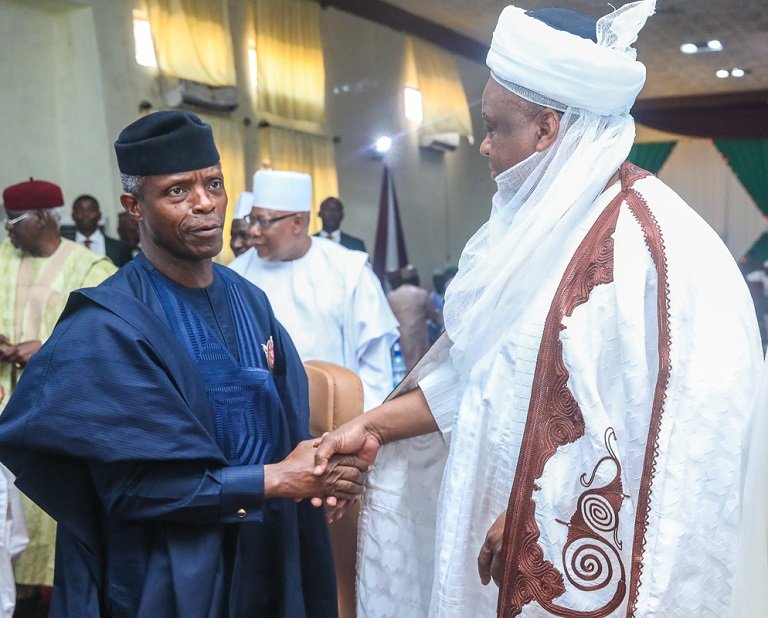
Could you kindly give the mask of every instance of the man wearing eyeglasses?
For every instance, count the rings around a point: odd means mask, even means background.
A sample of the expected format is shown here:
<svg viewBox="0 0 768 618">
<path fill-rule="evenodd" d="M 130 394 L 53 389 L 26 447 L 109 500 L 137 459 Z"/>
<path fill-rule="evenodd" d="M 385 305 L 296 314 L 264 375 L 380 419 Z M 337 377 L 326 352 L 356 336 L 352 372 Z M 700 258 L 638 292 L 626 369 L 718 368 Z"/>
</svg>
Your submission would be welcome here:
<svg viewBox="0 0 768 618">
<path fill-rule="evenodd" d="M 253 178 L 253 205 L 249 217 L 253 247 L 231 263 L 230 267 L 266 292 L 278 319 L 288 330 L 302 360 L 324 360 L 344 366 L 358 374 L 362 381 L 366 409 L 382 402 L 392 387 L 390 349 L 397 336 L 397 322 L 364 253 L 347 249 L 330 240 L 308 236 L 309 214 L 312 198 L 312 184 L 310 175 L 289 171 L 258 170 Z"/>
<path fill-rule="evenodd" d="M 69 240 L 61 238 L 59 231 L 60 210 L 65 201 L 59 185 L 40 180 L 30 180 L 6 188 L 3 194 L 3 203 L 6 214 L 4 224 L 8 237 L 0 246 L 0 385 L 7 395 L 0 403 L 1 412 L 27 364 L 51 333 L 64 307 L 70 292 L 78 288 L 98 285 L 116 270 L 110 261 Z M 20 594 L 29 597 L 38 594 L 37 586 L 52 586 L 55 530 L 55 523 L 29 500 L 25 499 L 24 506 L 31 539 L 29 548 L 16 564 L 16 582 L 21 585 Z"/>
</svg>

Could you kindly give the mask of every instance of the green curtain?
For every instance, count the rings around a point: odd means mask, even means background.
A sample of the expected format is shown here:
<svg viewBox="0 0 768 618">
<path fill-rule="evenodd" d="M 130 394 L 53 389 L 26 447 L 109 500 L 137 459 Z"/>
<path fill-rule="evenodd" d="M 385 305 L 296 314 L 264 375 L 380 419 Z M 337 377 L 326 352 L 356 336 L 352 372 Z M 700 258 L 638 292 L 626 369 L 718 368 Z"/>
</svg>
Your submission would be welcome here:
<svg viewBox="0 0 768 618">
<path fill-rule="evenodd" d="M 730 166 L 741 183 L 764 214 L 768 215 L 768 139 L 750 139 L 746 140 L 715 140 L 715 144 Z"/>
<path fill-rule="evenodd" d="M 763 233 L 755 243 L 740 260 L 739 265 L 745 275 L 754 270 L 762 268 L 764 263 L 768 260 L 768 233 Z"/>
<path fill-rule="evenodd" d="M 633 145 L 627 158 L 631 162 L 636 165 L 655 174 L 657 174 L 666 161 L 677 142 L 673 141 L 661 142 L 637 143 Z"/>
</svg>

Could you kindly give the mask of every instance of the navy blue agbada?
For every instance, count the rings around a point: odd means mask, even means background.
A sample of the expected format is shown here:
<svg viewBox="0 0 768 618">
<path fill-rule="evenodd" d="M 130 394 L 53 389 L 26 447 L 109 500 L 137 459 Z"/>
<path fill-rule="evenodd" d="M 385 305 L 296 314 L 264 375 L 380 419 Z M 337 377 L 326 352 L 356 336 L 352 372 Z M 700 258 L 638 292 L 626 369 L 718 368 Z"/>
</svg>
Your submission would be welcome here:
<svg viewBox="0 0 768 618">
<path fill-rule="evenodd" d="M 300 440 L 309 437 L 306 375 L 290 340 L 275 318 L 263 293 L 230 270 L 214 265 L 214 281 L 208 288 L 191 290 L 169 281 L 141 255 L 100 286 L 73 293 L 52 336 L 30 362 L 0 419 L 0 458 L 17 476 L 17 485 L 58 521 L 52 617 L 241 618 L 319 618 L 336 616 L 335 576 L 323 513 L 306 502 L 263 498 L 263 464 L 282 460 Z"/>
</svg>

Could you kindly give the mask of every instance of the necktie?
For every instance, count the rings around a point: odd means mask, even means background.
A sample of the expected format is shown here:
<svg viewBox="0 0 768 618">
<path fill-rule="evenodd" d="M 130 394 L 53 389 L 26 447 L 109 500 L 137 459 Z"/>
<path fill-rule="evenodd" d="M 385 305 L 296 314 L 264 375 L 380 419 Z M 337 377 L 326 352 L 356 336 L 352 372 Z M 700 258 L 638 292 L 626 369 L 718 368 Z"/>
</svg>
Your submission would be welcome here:
<svg viewBox="0 0 768 618">
<path fill-rule="evenodd" d="M 88 238 L 87 237 L 84 241 L 84 246 L 88 249 L 90 249 L 93 241 Z"/>
</svg>

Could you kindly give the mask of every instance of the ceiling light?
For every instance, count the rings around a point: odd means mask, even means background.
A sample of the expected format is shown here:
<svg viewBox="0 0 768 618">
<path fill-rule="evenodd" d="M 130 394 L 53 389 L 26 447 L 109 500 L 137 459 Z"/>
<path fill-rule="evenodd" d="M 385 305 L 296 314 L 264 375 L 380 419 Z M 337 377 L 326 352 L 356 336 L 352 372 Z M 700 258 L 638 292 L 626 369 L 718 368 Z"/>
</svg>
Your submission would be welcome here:
<svg viewBox="0 0 768 618">
<path fill-rule="evenodd" d="M 680 51 L 684 54 L 689 55 L 708 52 L 721 52 L 724 48 L 723 44 L 718 39 L 713 39 L 706 42 L 686 42 L 680 46 Z"/>
<path fill-rule="evenodd" d="M 694 54 L 698 52 L 698 48 L 696 44 L 692 43 L 685 43 L 680 46 L 680 51 L 684 54 Z"/>
<path fill-rule="evenodd" d="M 375 145 L 375 150 L 378 154 L 382 155 L 386 153 L 391 149 L 392 143 L 392 139 L 388 136 L 381 136 L 376 140 Z"/>
<path fill-rule="evenodd" d="M 730 71 L 730 75 L 733 77 L 742 77 L 746 74 L 745 70 L 737 67 L 735 67 Z"/>
<path fill-rule="evenodd" d="M 717 78 L 722 78 L 720 79 L 726 78 L 730 76 L 730 72 L 729 71 L 724 69 L 719 69 L 721 70 L 717 70 L 715 74 Z"/>
</svg>

